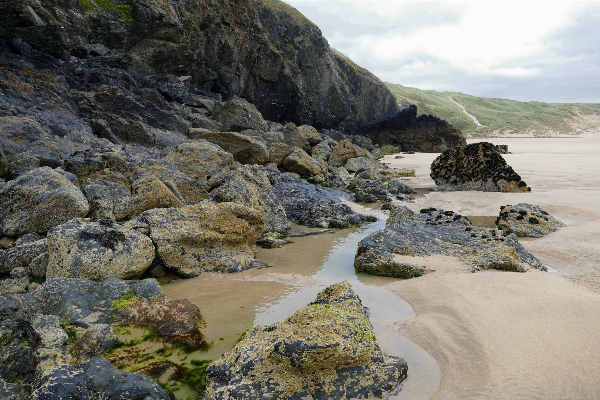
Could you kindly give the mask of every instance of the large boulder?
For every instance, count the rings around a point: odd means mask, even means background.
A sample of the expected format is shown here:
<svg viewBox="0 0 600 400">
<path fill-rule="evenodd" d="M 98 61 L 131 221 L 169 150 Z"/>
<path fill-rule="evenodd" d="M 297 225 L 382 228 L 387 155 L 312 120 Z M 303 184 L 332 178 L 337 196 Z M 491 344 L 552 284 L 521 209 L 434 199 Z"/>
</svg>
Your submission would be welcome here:
<svg viewBox="0 0 600 400">
<path fill-rule="evenodd" d="M 265 164 L 269 162 L 269 153 L 267 145 L 264 142 L 243 134 L 234 132 L 216 132 L 194 131 L 194 137 L 204 139 L 214 144 L 218 145 L 224 150 L 232 154 L 235 160 L 243 164 Z"/>
<path fill-rule="evenodd" d="M 323 166 L 316 160 L 299 147 L 292 148 L 291 154 L 287 156 L 283 163 L 283 167 L 289 172 L 297 173 L 302 176 L 308 177 L 318 175 L 323 172 Z"/>
<path fill-rule="evenodd" d="M 252 137 L 265 143 L 268 149 L 269 155 L 269 163 L 272 163 L 278 166 L 282 166 L 284 159 L 288 156 L 291 151 L 291 147 L 285 143 L 285 138 L 282 131 L 273 131 L 275 130 L 265 131 L 247 130 L 242 132 L 244 135 Z"/>
<path fill-rule="evenodd" d="M 22 244 L 16 244 L 15 246 L 5 250 L 0 250 L 0 274 L 10 273 L 16 269 L 24 269 L 24 275 L 41 278 L 45 275 L 48 258 L 48 253 L 47 239 L 41 239 L 36 241 Z"/>
<path fill-rule="evenodd" d="M 382 182 L 370 179 L 356 179 L 349 187 L 354 193 L 357 202 L 366 203 L 374 203 L 380 201 L 384 202 L 387 201 L 391 201 L 392 199 Z"/>
<path fill-rule="evenodd" d="M 496 269 L 523 272 L 530 267 L 541 269 L 543 265 L 518 242 L 515 235 L 507 235 L 501 230 L 473 226 L 469 219 L 453 212 L 432 208 L 424 209 L 418 214 L 397 224 L 390 224 L 386 229 L 375 232 L 359 242 L 355 257 L 355 267 L 359 271 L 375 275 L 410 278 L 425 272 L 418 258 L 434 255 L 444 255 L 456 257 L 464 262 L 473 271 L 487 269 Z"/>
<path fill-rule="evenodd" d="M 147 210 L 156 208 L 175 207 L 180 207 L 182 204 L 172 191 L 159 179 L 153 175 L 147 174 L 141 174 L 133 177 L 131 195 L 122 198 L 115 202 L 113 209 L 114 217 L 118 220 L 126 220 L 138 215 Z"/>
<path fill-rule="evenodd" d="M 196 204 L 208 198 L 209 196 L 202 182 L 191 178 L 179 170 L 174 166 L 163 160 L 157 162 L 149 162 L 146 168 L 147 172 L 152 174 L 158 178 L 164 183 L 183 205 L 189 205 Z"/>
<path fill-rule="evenodd" d="M 329 165 L 335 167 L 341 167 L 345 165 L 350 159 L 362 157 L 367 158 L 374 159 L 373 155 L 366 150 L 352 143 L 350 140 L 345 139 L 340 141 L 332 150 L 331 154 L 329 156 Z"/>
<path fill-rule="evenodd" d="M 304 139 L 308 142 L 310 146 L 314 146 L 319 144 L 322 140 L 321 136 L 315 128 L 309 125 L 302 125 L 297 128 L 299 132 L 300 137 Z"/>
<path fill-rule="evenodd" d="M 63 175 L 48 167 L 41 167 L 24 174 L 12 181 L 7 182 L 0 190 L 0 233 L 9 236 L 19 236 L 26 233 L 35 232 L 41 233 L 45 232 L 50 228 L 68 221 L 71 219 L 86 216 L 89 210 L 89 205 L 86 199 L 79 189 Z"/>
<path fill-rule="evenodd" d="M 531 190 L 516 172 L 509 166 L 493 144 L 486 142 L 472 143 L 464 147 L 458 147 L 446 150 L 433 161 L 430 175 L 441 190 L 455 191 L 466 190 L 477 190 L 495 192 L 526 192 Z"/>
<path fill-rule="evenodd" d="M 466 145 L 465 135 L 458 129 L 446 121 L 431 115 L 423 115 L 417 116 L 417 107 L 412 105 L 390 117 L 373 121 L 360 128 L 357 132 L 371 139 L 375 143 L 380 146 L 388 145 L 399 146 L 402 151 L 441 152 L 453 147 Z"/>
<path fill-rule="evenodd" d="M 538 206 L 525 203 L 521 203 L 514 205 L 501 206 L 501 210 L 496 222 L 497 227 L 508 233 L 514 233 L 520 237 L 542 237 L 557 230 L 561 227 L 565 226 L 562 222 L 549 214 Z"/>
<path fill-rule="evenodd" d="M 194 277 L 205 271 L 236 272 L 261 265 L 254 257 L 256 253 L 255 242 L 264 230 L 264 218 L 259 211 L 236 203 L 222 203 L 216 204 L 205 203 L 181 208 L 166 208 L 146 211 L 138 219 L 150 229 L 150 236 L 155 244 L 159 255 L 165 264 L 184 277 Z"/>
<path fill-rule="evenodd" d="M 311 146 L 307 136 L 303 128 L 304 135 L 300 130 L 294 123 L 288 123 L 282 128 L 282 132 L 284 137 L 284 142 L 291 148 L 298 147 L 307 152 L 311 152 Z"/>
<path fill-rule="evenodd" d="M 144 399 L 148 398 L 160 400 L 170 400 L 170 394 L 158 384 L 146 376 L 119 370 L 107 360 L 100 358 L 94 358 L 87 362 L 79 365 L 68 365 L 50 370 L 38 377 L 32 385 L 34 389 L 30 397 L 31 400 L 40 400 L 54 398 L 98 399 L 102 398 L 111 399 L 132 399 L 136 398 Z"/>
<path fill-rule="evenodd" d="M 372 221 L 373 218 L 356 213 L 342 201 L 352 199 L 349 195 L 343 192 L 315 185 L 299 180 L 294 179 L 281 181 L 274 186 L 274 192 L 284 208 L 289 220 L 302 225 L 326 228 L 344 228 L 360 224 L 367 221 Z"/>
<path fill-rule="evenodd" d="M 213 118 L 217 121 L 221 123 L 223 127 L 223 131 L 240 132 L 247 129 L 264 130 L 268 130 L 268 126 L 261 113 L 257 110 L 255 106 L 250 103 L 246 100 L 238 98 L 233 98 L 226 102 L 215 104 L 213 111 Z"/>
<path fill-rule="evenodd" d="M 215 187 L 221 184 L 225 175 L 229 170 L 234 157 L 231 154 L 226 152 L 218 146 L 202 139 L 198 139 L 181 144 L 173 148 L 164 156 L 163 160 L 174 165 L 182 172 L 191 178 L 201 182 L 206 190 L 210 190 Z"/>
<path fill-rule="evenodd" d="M 265 221 L 265 232 L 278 232 L 286 235 L 291 229 L 289 221 L 287 219 L 284 209 L 273 192 L 273 188 L 265 172 L 260 167 L 247 165 L 235 170 L 230 171 L 225 180 L 224 184 L 214 189 L 210 194 L 213 200 L 220 203 L 227 202 L 233 202 L 256 209 L 263 214 Z"/>
<path fill-rule="evenodd" d="M 390 214 L 386 222 L 386 227 L 394 225 L 398 225 L 411 218 L 414 214 L 414 212 L 406 207 L 407 206 L 402 206 L 390 203 L 386 203 L 386 207 L 381 209 L 385 209 L 389 210 Z"/>
<path fill-rule="evenodd" d="M 316 398 L 381 398 L 393 390 L 406 378 L 407 364 L 402 358 L 384 356 L 375 338 L 366 310 L 348 282 L 344 281 L 329 287 L 320 292 L 314 302 L 296 312 L 285 321 L 268 326 L 256 326 L 246 333 L 245 338 L 233 349 L 207 368 L 207 399 L 252 399 L 275 398 L 285 399 Z"/>
<path fill-rule="evenodd" d="M 358 157 L 356 158 L 352 158 L 348 160 L 344 166 L 346 170 L 352 173 L 356 172 L 360 170 L 379 170 L 385 167 L 379 161 L 366 157 Z"/>
<path fill-rule="evenodd" d="M 48 242 L 49 262 L 47 272 L 47 277 L 52 278 L 58 277 L 79 278 L 101 281 L 111 277 L 125 279 L 139 278 L 152 262 L 155 256 L 155 250 L 151 240 L 137 231 L 115 224 L 107 225 L 75 219 L 65 224 L 52 228 L 48 233 Z"/>
</svg>

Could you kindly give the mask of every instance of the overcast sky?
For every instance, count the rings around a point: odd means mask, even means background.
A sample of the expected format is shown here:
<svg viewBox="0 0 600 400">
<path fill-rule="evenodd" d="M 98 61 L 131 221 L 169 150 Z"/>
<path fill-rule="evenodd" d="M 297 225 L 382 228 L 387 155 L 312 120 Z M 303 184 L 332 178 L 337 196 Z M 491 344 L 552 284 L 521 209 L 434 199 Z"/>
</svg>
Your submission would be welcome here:
<svg viewBox="0 0 600 400">
<path fill-rule="evenodd" d="M 523 101 L 570 102 L 600 102 L 600 2 L 483 2 L 363 0 L 285 0 L 320 27 L 329 44 L 384 81 L 412 87 L 442 91 L 457 91 L 478 96 L 514 99 Z"/>
</svg>

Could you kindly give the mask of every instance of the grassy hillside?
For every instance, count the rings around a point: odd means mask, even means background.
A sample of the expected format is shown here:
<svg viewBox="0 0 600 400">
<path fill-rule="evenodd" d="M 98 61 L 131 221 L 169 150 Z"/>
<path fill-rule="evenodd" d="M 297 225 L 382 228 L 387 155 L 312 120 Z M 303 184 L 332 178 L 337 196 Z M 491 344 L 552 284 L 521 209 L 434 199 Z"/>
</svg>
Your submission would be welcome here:
<svg viewBox="0 0 600 400">
<path fill-rule="evenodd" d="M 494 99 L 471 96 L 456 92 L 441 92 L 411 88 L 396 84 L 385 84 L 396 97 L 400 105 L 417 104 L 419 114 L 429 114 L 437 116 L 450 122 L 464 132 L 473 135 L 490 135 L 512 133 L 526 133 L 538 135 L 543 135 L 561 133 L 573 134 L 593 130 L 600 130 L 600 104 L 576 103 L 564 103 L 521 102 L 512 100 Z M 448 96 L 464 106 L 469 113 L 476 117 L 484 127 L 478 130 L 476 125 Z"/>
</svg>

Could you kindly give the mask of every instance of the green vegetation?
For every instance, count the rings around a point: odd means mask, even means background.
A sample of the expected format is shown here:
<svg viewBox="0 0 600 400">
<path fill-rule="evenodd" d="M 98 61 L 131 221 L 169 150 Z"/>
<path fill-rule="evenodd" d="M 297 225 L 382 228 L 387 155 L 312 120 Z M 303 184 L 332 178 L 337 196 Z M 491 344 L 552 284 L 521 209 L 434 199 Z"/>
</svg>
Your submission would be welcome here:
<svg viewBox="0 0 600 400">
<path fill-rule="evenodd" d="M 399 147 L 397 146 L 393 146 L 385 145 L 387 146 L 382 146 L 379 151 L 379 153 L 382 157 L 386 155 L 389 155 L 398 153 L 401 151 Z"/>
<path fill-rule="evenodd" d="M 314 25 L 311 21 L 295 8 L 279 0 L 260 0 L 263 6 L 271 10 L 276 14 L 279 14 L 283 13 L 288 15 L 293 18 L 294 21 L 301 25 Z"/>
<path fill-rule="evenodd" d="M 137 297 L 132 289 L 131 289 L 129 294 L 125 295 L 120 298 L 113 301 L 112 304 L 111 308 L 114 310 L 124 310 L 128 308 L 131 303 L 137 299 Z"/>
<path fill-rule="evenodd" d="M 132 12 L 132 6 L 125 4 L 115 4 L 110 0 L 80 0 L 81 4 L 85 12 L 94 11 L 100 9 L 119 12 L 121 14 L 122 20 L 128 23 L 133 23 Z"/>
<path fill-rule="evenodd" d="M 355 63 L 349 58 L 342 53 L 337 50 L 333 48 L 331 48 L 331 52 L 336 56 L 341 59 L 353 69 L 358 72 L 365 70 L 359 66 Z"/>
<path fill-rule="evenodd" d="M 600 104 L 523 102 L 511 100 L 484 98 L 468 95 L 456 92 L 441 92 L 405 87 L 401 85 L 386 83 L 386 85 L 394 95 L 401 106 L 416 105 L 419 115 L 426 114 L 433 115 L 448 121 L 464 132 L 483 135 L 493 133 L 521 133 L 544 134 L 552 132 L 573 134 L 600 127 Z M 475 116 L 484 127 L 478 130 L 475 124 L 448 96 L 464 106 L 469 113 Z"/>
</svg>

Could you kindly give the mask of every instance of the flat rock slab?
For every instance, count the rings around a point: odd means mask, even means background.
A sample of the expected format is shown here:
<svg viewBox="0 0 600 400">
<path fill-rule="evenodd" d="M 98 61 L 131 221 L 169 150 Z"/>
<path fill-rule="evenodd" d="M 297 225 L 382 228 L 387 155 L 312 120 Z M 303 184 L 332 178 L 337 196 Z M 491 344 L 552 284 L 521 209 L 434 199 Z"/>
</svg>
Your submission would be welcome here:
<svg viewBox="0 0 600 400">
<path fill-rule="evenodd" d="M 501 210 L 499 216 L 496 220 L 497 227 L 508 233 L 514 233 L 520 237 L 542 237 L 557 230 L 561 227 L 566 226 L 561 221 L 550 215 L 539 207 L 534 205 L 524 203 L 520 203 L 516 205 L 501 206 Z"/>
<path fill-rule="evenodd" d="M 518 242 L 516 236 L 499 230 L 473 226 L 467 218 L 453 212 L 432 208 L 423 210 L 418 214 L 397 224 L 391 225 L 383 230 L 375 232 L 360 242 L 355 257 L 355 267 L 359 271 L 375 275 L 409 278 L 426 272 L 418 262 L 412 263 L 400 262 L 395 259 L 395 255 L 424 257 L 438 254 L 443 255 L 454 256 L 464 261 L 472 270 L 495 269 L 523 272 L 530 267 L 542 269 L 542 264 Z"/>
<path fill-rule="evenodd" d="M 402 358 L 384 356 L 376 340 L 365 309 L 347 281 L 331 286 L 320 292 L 314 302 L 296 312 L 285 321 L 268 326 L 254 326 L 234 349 L 212 364 L 207 370 L 207 399 L 252 399 L 275 398 L 279 399 L 322 398 L 381 398 L 393 390 L 406 378 L 407 364 Z"/>
</svg>

